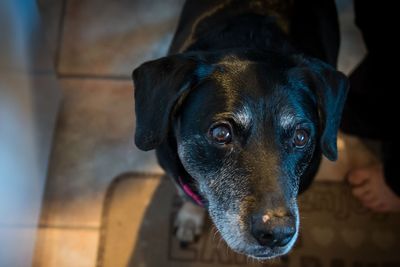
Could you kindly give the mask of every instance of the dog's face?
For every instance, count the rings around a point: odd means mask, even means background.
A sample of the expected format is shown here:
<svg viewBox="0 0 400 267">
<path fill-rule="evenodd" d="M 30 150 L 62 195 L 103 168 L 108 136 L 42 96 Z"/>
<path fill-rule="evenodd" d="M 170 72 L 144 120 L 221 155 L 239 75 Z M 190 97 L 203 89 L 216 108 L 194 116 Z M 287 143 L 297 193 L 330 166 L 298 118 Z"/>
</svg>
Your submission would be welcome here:
<svg viewBox="0 0 400 267">
<path fill-rule="evenodd" d="M 294 245 L 299 228 L 299 214 L 296 202 L 300 180 L 316 153 L 320 151 L 333 160 L 336 156 L 336 133 L 346 92 L 343 76 L 319 61 L 306 62 L 304 58 L 271 54 L 219 56 L 207 56 L 200 57 L 174 56 L 145 64 L 134 73 L 137 117 L 136 144 L 143 149 L 156 148 L 162 141 L 168 131 L 174 131 L 180 163 L 186 172 L 182 176 L 191 176 L 193 191 L 199 193 L 221 235 L 232 249 L 256 258 L 270 258 L 284 254 Z M 157 111 L 160 107 L 159 117 L 155 118 Z M 171 87 L 176 88 L 170 93 Z"/>
</svg>

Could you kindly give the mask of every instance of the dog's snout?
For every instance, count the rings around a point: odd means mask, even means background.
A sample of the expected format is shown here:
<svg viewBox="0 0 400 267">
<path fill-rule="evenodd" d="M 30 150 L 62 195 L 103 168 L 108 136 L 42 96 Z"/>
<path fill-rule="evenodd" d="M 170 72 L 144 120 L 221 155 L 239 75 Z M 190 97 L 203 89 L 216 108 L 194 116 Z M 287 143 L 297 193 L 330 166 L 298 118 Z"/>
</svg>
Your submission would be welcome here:
<svg viewBox="0 0 400 267">
<path fill-rule="evenodd" d="M 292 239 L 296 232 L 293 216 L 286 214 L 282 216 L 269 214 L 256 214 L 251 217 L 251 234 L 257 241 L 260 245 L 271 248 L 278 247 L 282 247 L 288 244 Z"/>
</svg>

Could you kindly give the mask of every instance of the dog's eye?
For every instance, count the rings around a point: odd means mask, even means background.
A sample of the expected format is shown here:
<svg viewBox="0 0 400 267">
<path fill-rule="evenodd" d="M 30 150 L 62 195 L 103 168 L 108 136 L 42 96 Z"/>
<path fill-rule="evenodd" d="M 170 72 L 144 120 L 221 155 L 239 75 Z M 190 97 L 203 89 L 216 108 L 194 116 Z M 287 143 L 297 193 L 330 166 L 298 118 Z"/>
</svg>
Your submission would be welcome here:
<svg viewBox="0 0 400 267">
<path fill-rule="evenodd" d="M 298 148 L 303 148 L 308 143 L 309 137 L 309 133 L 304 129 L 296 129 L 293 138 L 293 145 Z"/>
<path fill-rule="evenodd" d="M 214 141 L 219 144 L 226 144 L 231 142 L 232 138 L 232 134 L 230 125 L 226 123 L 220 123 L 222 124 L 217 124 L 212 126 L 210 129 L 210 135 L 213 140 Z"/>
</svg>

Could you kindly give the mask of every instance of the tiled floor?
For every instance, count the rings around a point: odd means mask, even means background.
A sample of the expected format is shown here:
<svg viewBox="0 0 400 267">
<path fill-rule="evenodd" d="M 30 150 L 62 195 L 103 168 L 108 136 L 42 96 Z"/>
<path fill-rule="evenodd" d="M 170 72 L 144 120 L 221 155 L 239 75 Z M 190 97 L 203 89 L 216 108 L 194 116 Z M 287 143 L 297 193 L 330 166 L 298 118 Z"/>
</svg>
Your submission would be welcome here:
<svg viewBox="0 0 400 267">
<path fill-rule="evenodd" d="M 105 190 L 112 179 L 123 172 L 136 171 L 162 173 L 155 160 L 154 152 L 140 152 L 133 144 L 134 123 L 133 88 L 130 78 L 131 71 L 142 62 L 165 54 L 179 13 L 182 0 L 158 1 L 79 1 L 67 0 L 61 1 L 39 0 L 48 40 L 55 56 L 57 70 L 64 97 L 58 120 L 43 207 L 34 260 L 34 266 L 78 266 L 95 266 L 101 211 Z M 160 10 L 165 11 L 166 16 L 159 16 L 154 20 L 152 14 L 163 14 Z"/>
<path fill-rule="evenodd" d="M 179 14 L 182 1 L 178 0 L 166 0 L 160 1 L 156 0 L 146 1 L 119 0 L 115 1 L 103 0 L 84 1 L 80 0 L 67 0 L 60 55 L 60 60 L 58 68 L 61 75 L 119 76 L 129 77 L 134 67 L 148 59 L 160 57 L 166 54 Z"/>
<path fill-rule="evenodd" d="M 164 55 L 171 39 L 183 0 L 63 0 L 57 1 L 39 0 L 50 45 L 55 56 L 56 66 L 64 96 L 63 104 L 59 116 L 43 207 L 34 260 L 34 267 L 95 266 L 101 211 L 105 190 L 112 179 L 121 173 L 129 171 L 140 171 L 158 173 L 163 172 L 157 165 L 153 152 L 142 152 L 136 149 L 132 142 L 134 123 L 132 85 L 129 77 L 133 69 L 144 61 Z M 347 73 L 358 62 L 365 50 L 353 46 L 355 30 L 351 20 L 351 6 L 346 0 L 339 1 L 345 37 L 342 47 L 340 68 Z"/>
<path fill-rule="evenodd" d="M 86 228 L 67 228 L 47 227 L 45 228 L 40 228 L 38 234 L 35 257 L 34 256 L 33 266 L 47 267 L 60 266 L 68 266 L 91 267 L 95 266 L 98 240 L 99 236 L 97 228 L 90 229 Z"/>
<path fill-rule="evenodd" d="M 44 211 L 42 215 L 42 224 L 49 225 L 88 226 L 97 227 L 99 223 L 103 193 L 111 180 L 121 173 L 133 170 L 147 172 L 161 172 L 155 161 L 153 152 L 141 152 L 132 144 L 133 128 L 133 93 L 131 81 L 80 79 L 60 79 L 64 90 L 64 100 L 57 127 L 56 140 L 53 150 L 52 162 L 50 167 L 46 193 Z"/>
</svg>

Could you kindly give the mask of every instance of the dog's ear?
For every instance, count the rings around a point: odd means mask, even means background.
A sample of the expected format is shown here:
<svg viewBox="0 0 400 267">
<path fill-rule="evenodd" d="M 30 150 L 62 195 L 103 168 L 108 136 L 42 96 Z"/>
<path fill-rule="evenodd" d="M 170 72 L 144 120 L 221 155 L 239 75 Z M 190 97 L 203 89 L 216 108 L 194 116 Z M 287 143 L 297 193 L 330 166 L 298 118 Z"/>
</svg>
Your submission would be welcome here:
<svg viewBox="0 0 400 267">
<path fill-rule="evenodd" d="M 318 104 L 318 113 L 321 129 L 321 148 L 322 152 L 329 160 L 334 161 L 337 159 L 337 135 L 346 98 L 348 89 L 348 80 L 344 74 L 336 70 L 331 66 L 317 59 L 311 58 L 306 58 L 302 57 L 302 64 L 305 68 L 306 78 L 313 90 L 316 96 Z"/>
<path fill-rule="evenodd" d="M 138 148 L 146 151 L 156 148 L 164 139 L 168 131 L 171 115 L 177 109 L 177 105 L 182 103 L 183 99 L 199 80 L 208 74 L 208 69 L 203 61 L 195 57 L 178 54 L 147 62 L 143 64 L 134 70 L 132 75 L 135 89 L 135 102 L 136 122 L 135 143 Z"/>
</svg>

